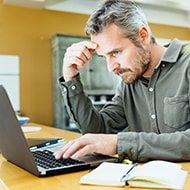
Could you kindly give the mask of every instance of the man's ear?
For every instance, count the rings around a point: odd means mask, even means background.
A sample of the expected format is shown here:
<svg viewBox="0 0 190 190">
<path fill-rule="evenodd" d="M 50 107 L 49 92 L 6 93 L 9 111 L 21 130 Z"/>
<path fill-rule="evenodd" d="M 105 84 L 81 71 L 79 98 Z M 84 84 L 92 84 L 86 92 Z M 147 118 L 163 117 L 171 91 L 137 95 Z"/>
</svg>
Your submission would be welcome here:
<svg viewBox="0 0 190 190">
<path fill-rule="evenodd" d="M 145 44 L 149 42 L 149 33 L 146 27 L 145 26 L 141 26 L 139 29 L 139 38 L 142 44 L 143 43 L 144 44 L 145 42 Z"/>
</svg>

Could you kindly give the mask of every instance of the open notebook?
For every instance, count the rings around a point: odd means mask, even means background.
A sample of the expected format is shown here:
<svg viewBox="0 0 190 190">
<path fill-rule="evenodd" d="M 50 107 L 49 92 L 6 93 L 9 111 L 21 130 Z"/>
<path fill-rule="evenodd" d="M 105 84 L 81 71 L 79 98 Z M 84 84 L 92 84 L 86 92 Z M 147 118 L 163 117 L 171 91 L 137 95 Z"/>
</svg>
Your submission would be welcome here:
<svg viewBox="0 0 190 190">
<path fill-rule="evenodd" d="M 153 160 L 138 166 L 137 164 L 131 165 L 116 163 L 105 162 L 100 165 L 96 168 L 87 174 L 81 177 L 80 182 L 82 184 L 98 185 L 105 186 L 123 186 L 128 185 L 134 187 L 159 189 L 157 188 L 182 190 L 187 176 L 187 171 L 182 170 L 180 164 L 159 160 Z"/>
<path fill-rule="evenodd" d="M 83 157 L 79 160 L 66 159 L 56 160 L 53 155 L 53 150 L 48 147 L 46 143 L 42 144 L 45 146 L 37 146 L 29 147 L 27 141 L 21 128 L 19 124 L 12 106 L 6 91 L 2 85 L 0 85 L 0 129 L 0 151 L 7 160 L 37 176 L 45 176 L 61 174 L 65 173 L 78 171 L 88 169 L 92 167 L 95 167 L 101 163 L 105 161 L 112 162 L 118 162 L 117 158 L 104 155 L 94 154 L 90 154 Z M 57 141 L 59 147 L 62 141 Z M 55 142 L 54 147 L 55 149 Z"/>
</svg>

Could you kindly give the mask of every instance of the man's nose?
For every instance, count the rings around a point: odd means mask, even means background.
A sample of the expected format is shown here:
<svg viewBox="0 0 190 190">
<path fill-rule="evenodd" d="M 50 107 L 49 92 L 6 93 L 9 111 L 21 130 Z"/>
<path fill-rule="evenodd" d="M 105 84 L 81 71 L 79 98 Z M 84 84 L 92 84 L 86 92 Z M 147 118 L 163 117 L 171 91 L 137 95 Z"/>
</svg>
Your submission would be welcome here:
<svg viewBox="0 0 190 190">
<path fill-rule="evenodd" d="M 109 72 L 114 72 L 119 66 L 120 65 L 116 62 L 107 61 L 107 67 Z"/>
</svg>

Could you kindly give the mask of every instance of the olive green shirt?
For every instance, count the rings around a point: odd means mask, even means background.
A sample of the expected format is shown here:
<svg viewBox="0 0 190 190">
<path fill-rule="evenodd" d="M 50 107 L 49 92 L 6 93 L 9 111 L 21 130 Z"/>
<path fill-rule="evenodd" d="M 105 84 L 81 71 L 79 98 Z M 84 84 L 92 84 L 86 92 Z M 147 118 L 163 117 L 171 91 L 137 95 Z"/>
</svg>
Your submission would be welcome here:
<svg viewBox="0 0 190 190">
<path fill-rule="evenodd" d="M 154 70 L 152 76 L 148 79 L 142 77 L 132 84 L 128 85 L 123 82 L 120 83 L 114 96 L 112 102 L 104 106 L 102 110 L 98 112 L 93 106 L 90 99 L 85 95 L 79 75 L 71 81 L 65 82 L 64 81 L 63 77 L 59 78 L 59 82 L 67 109 L 69 114 L 81 131 L 83 133 L 117 133 L 118 136 L 117 151 L 121 159 L 126 158 L 136 161 L 145 161 L 153 159 L 160 159 L 172 161 L 181 161 L 190 160 L 190 45 L 184 45 L 175 38 L 168 46 L 167 50 Z"/>
</svg>

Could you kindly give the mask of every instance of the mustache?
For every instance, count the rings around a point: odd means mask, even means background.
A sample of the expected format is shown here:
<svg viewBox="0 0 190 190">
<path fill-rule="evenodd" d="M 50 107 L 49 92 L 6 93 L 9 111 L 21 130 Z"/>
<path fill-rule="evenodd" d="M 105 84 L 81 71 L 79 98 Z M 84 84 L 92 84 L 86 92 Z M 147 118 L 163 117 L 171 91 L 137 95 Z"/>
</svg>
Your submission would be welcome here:
<svg viewBox="0 0 190 190">
<path fill-rule="evenodd" d="M 118 68 L 113 72 L 117 75 L 120 75 L 127 72 L 132 72 L 132 70 L 131 69 L 123 68 Z"/>
</svg>

